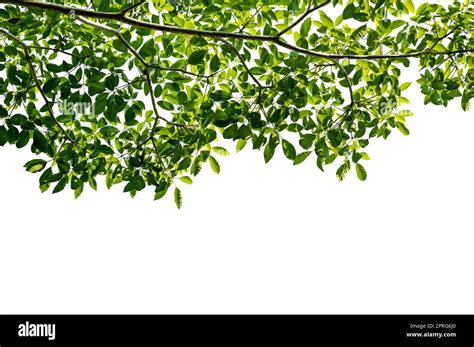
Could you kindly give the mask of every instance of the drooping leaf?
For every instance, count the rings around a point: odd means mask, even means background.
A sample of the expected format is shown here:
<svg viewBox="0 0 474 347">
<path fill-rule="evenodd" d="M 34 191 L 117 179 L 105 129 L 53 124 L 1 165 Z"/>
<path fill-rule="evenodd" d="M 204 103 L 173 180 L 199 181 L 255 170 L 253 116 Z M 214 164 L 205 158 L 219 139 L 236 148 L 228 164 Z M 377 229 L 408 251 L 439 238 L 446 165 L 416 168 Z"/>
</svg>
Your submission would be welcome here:
<svg viewBox="0 0 474 347">
<path fill-rule="evenodd" d="M 358 163 L 356 165 L 356 170 L 357 176 L 361 181 L 365 181 L 367 178 L 367 174 L 366 170 L 363 165 L 362 165 Z"/>
<path fill-rule="evenodd" d="M 182 207 L 182 194 L 179 188 L 176 187 L 174 191 L 174 199 L 176 207 L 179 209 Z"/>
<path fill-rule="evenodd" d="M 291 160 L 295 160 L 296 158 L 296 151 L 293 145 L 288 141 L 284 139 L 283 139 L 282 143 L 283 151 L 286 157 Z"/>
<path fill-rule="evenodd" d="M 218 162 L 214 157 L 210 156 L 209 155 L 209 159 L 210 165 L 213 171 L 217 174 L 221 173 L 220 172 L 220 166 Z"/>
</svg>

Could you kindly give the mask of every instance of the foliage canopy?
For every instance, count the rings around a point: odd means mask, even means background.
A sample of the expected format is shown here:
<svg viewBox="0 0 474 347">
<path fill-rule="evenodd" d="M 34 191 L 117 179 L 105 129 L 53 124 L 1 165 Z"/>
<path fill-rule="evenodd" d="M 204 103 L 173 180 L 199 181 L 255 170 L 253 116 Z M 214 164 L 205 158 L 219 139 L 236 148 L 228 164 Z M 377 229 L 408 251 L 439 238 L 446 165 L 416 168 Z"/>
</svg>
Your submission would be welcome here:
<svg viewBox="0 0 474 347">
<path fill-rule="evenodd" d="M 217 174 L 220 170 L 217 155 L 228 155 L 227 150 L 215 143 L 221 138 L 235 140 L 238 151 L 247 146 L 263 151 L 264 161 L 269 162 L 278 148 L 296 165 L 313 156 L 319 168 L 337 161 L 337 176 L 340 180 L 354 167 L 358 178 L 365 181 L 367 174 L 362 162 L 368 159 L 365 149 L 373 137 L 387 138 L 394 128 L 408 135 L 405 119 L 411 112 L 399 108 L 408 101 L 402 94 L 411 84 L 400 80 L 402 69 L 416 63 L 420 70 L 416 79 L 426 104 L 445 105 L 457 98 L 466 112 L 474 95 L 474 4 L 469 1 L 447 1 L 443 4 L 418 3 L 417 8 L 412 0 L 150 0 L 133 2 L 129 0 L 70 0 L 66 1 L 0 0 L 0 145 L 11 144 L 19 148 L 31 145 L 31 151 L 41 156 L 24 165 L 29 172 L 40 172 L 40 189 L 46 192 L 51 186 L 55 194 L 69 185 L 79 197 L 86 184 L 95 189 L 97 176 L 105 175 L 108 187 L 125 181 L 124 190 L 133 196 L 148 185 L 155 187 L 155 199 L 163 197 L 170 188 L 174 190 L 175 203 L 180 207 L 183 199 L 177 183 L 189 183 L 207 161 Z"/>
</svg>

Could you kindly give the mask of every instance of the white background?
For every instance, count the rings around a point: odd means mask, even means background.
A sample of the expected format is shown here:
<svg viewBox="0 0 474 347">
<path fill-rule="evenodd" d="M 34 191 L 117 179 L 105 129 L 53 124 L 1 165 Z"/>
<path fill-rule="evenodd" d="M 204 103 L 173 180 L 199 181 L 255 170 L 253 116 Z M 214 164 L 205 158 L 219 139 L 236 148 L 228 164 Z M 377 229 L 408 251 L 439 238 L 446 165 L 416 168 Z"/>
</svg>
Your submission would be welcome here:
<svg viewBox="0 0 474 347">
<path fill-rule="evenodd" d="M 337 182 L 333 170 L 325 174 L 318 171 L 313 156 L 300 166 L 294 167 L 279 153 L 269 165 L 264 165 L 262 153 L 246 150 L 221 160 L 222 172 L 218 177 L 207 167 L 193 185 L 183 187 L 184 205 L 180 212 L 174 207 L 171 194 L 162 201 L 153 202 L 153 190 L 142 192 L 133 200 L 117 186 L 108 192 L 102 183 L 97 193 L 89 190 L 76 202 L 70 190 L 54 195 L 40 193 L 37 184 L 38 175 L 25 172 L 21 165 L 34 157 L 27 151 L 9 147 L 0 148 L 0 313 L 474 313 L 474 223 L 472 214 L 474 194 L 473 169 L 473 140 L 474 118 L 460 109 L 457 102 L 448 108 L 425 106 L 417 100 L 417 87 L 410 91 L 416 116 L 409 119 L 410 137 L 405 137 L 397 132 L 386 140 L 373 141 L 368 150 L 372 160 L 365 164 L 369 174 L 368 182 L 358 182 L 353 171 L 345 182 Z M 228 148 L 234 148 L 233 143 L 221 143 Z"/>
</svg>

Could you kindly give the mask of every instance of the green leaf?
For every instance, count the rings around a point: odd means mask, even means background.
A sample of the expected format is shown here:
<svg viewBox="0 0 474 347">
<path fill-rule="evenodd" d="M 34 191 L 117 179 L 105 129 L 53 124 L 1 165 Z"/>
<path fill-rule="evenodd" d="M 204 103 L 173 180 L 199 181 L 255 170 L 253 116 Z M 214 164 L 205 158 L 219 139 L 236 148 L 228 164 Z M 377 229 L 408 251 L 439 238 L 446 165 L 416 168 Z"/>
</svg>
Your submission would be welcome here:
<svg viewBox="0 0 474 347">
<path fill-rule="evenodd" d="M 49 142 L 46 138 L 41 132 L 37 131 L 35 131 L 33 137 L 33 143 L 36 148 L 40 151 L 47 154 L 52 157 L 54 156 L 54 151 Z"/>
<path fill-rule="evenodd" d="M 291 160 L 295 160 L 296 156 L 296 151 L 294 146 L 288 141 L 283 139 L 282 144 L 283 151 L 285 156 L 289 159 Z"/>
<path fill-rule="evenodd" d="M 309 33 L 311 28 L 312 22 L 311 18 L 307 18 L 303 23 L 301 26 L 300 33 L 301 37 L 305 38 L 307 37 Z"/>
<path fill-rule="evenodd" d="M 140 52 L 139 52 L 142 57 L 152 57 L 156 55 L 156 51 L 154 47 L 155 43 L 154 37 L 146 42 L 140 50 Z"/>
<path fill-rule="evenodd" d="M 343 19 L 348 19 L 353 18 L 355 13 L 356 13 L 356 8 L 354 4 L 352 3 L 350 3 L 350 4 L 346 6 L 343 12 Z"/>
<path fill-rule="evenodd" d="M 83 183 L 82 185 L 75 189 L 74 194 L 75 199 L 79 199 L 77 198 L 82 194 L 84 186 L 83 187 Z"/>
<path fill-rule="evenodd" d="M 176 207 L 179 209 L 182 207 L 182 194 L 179 188 L 175 187 L 174 194 L 174 199 Z"/>
<path fill-rule="evenodd" d="M 312 152 L 310 151 L 305 151 L 307 152 L 303 152 L 297 155 L 294 161 L 294 165 L 298 165 L 304 162 Z"/>
<path fill-rule="evenodd" d="M 204 60 L 204 56 L 205 58 L 207 50 L 199 50 L 192 52 L 188 59 L 188 64 L 195 65 L 202 63 Z"/>
<path fill-rule="evenodd" d="M 8 112 L 4 107 L 0 105 L 0 118 L 4 118 L 8 117 Z"/>
<path fill-rule="evenodd" d="M 124 192 L 134 192 L 142 190 L 145 188 L 146 184 L 143 178 L 140 174 L 135 174 L 133 177 L 125 187 L 124 190 Z"/>
<path fill-rule="evenodd" d="M 411 86 L 411 82 L 406 82 L 400 85 L 400 90 L 402 90 L 402 91 L 407 89 Z"/>
<path fill-rule="evenodd" d="M 264 150 L 264 157 L 265 163 L 268 163 L 273 157 L 275 152 L 275 148 L 274 145 L 269 142 L 265 147 Z"/>
<path fill-rule="evenodd" d="M 156 187 L 154 199 L 155 201 L 160 199 L 165 196 L 168 190 L 169 186 L 167 182 L 163 181 Z"/>
<path fill-rule="evenodd" d="M 60 192 L 65 189 L 67 182 L 68 184 L 68 178 L 69 177 L 65 176 L 58 182 L 54 189 L 52 193 L 55 194 Z"/>
<path fill-rule="evenodd" d="M 350 171 L 351 166 L 349 161 L 347 160 L 345 160 L 343 164 L 337 169 L 336 174 L 337 179 L 340 181 L 344 180 L 344 179 L 349 171 Z"/>
<path fill-rule="evenodd" d="M 404 3 L 410 13 L 415 13 L 416 10 L 412 0 L 404 0 Z"/>
<path fill-rule="evenodd" d="M 193 176 L 196 176 L 201 172 L 202 168 L 202 163 L 199 157 L 196 157 L 191 166 L 191 170 L 190 171 Z"/>
<path fill-rule="evenodd" d="M 43 85 L 42 89 L 44 93 L 48 93 L 55 89 L 59 84 L 60 83 L 60 79 L 58 78 L 51 78 Z"/>
<path fill-rule="evenodd" d="M 118 129 L 113 126 L 105 126 L 100 129 L 100 133 L 106 137 L 106 138 L 110 138 L 117 134 L 119 131 Z"/>
<path fill-rule="evenodd" d="M 214 55 L 210 62 L 210 66 L 211 72 L 215 72 L 219 70 L 220 68 L 220 60 L 218 56 L 219 55 Z"/>
<path fill-rule="evenodd" d="M 216 146 L 212 148 L 213 151 L 222 156 L 229 156 L 230 154 L 228 150 L 222 147 Z"/>
<path fill-rule="evenodd" d="M 195 46 L 206 46 L 208 43 L 204 37 L 200 36 L 194 36 L 190 39 L 189 43 Z"/>
<path fill-rule="evenodd" d="M 327 27 L 329 29 L 333 29 L 334 27 L 334 23 L 330 17 L 325 14 L 322 10 L 319 10 L 319 14 L 323 25 Z"/>
<path fill-rule="evenodd" d="M 190 184 L 189 185 L 193 183 L 193 181 L 191 177 L 187 176 L 183 176 L 179 178 L 179 180 L 186 184 Z"/>
<path fill-rule="evenodd" d="M 239 128 L 238 128 L 236 124 L 232 124 L 224 130 L 223 135 L 224 138 L 227 139 L 233 139 L 238 137 Z"/>
<path fill-rule="evenodd" d="M 239 139 L 237 142 L 236 147 L 236 151 L 237 153 L 244 149 L 244 148 L 246 145 L 248 141 L 247 139 Z"/>
<path fill-rule="evenodd" d="M 28 172 L 35 173 L 43 170 L 47 163 L 45 160 L 39 159 L 33 159 L 25 164 L 24 166 Z"/>
<path fill-rule="evenodd" d="M 409 130 L 405 125 L 405 124 L 400 122 L 396 122 L 396 126 L 403 135 L 408 136 L 410 134 Z"/>
<path fill-rule="evenodd" d="M 228 99 L 229 98 L 229 94 L 226 92 L 222 90 L 218 90 L 216 91 L 211 93 L 210 96 L 211 99 L 218 102 L 220 101 L 224 101 Z"/>
<path fill-rule="evenodd" d="M 430 96 L 430 100 L 433 104 L 438 105 L 442 105 L 443 103 L 443 101 L 440 94 L 437 92 L 432 92 Z"/>
<path fill-rule="evenodd" d="M 170 102 L 162 100 L 157 103 L 161 108 L 165 110 L 170 111 L 174 110 L 174 106 Z"/>
<path fill-rule="evenodd" d="M 359 180 L 364 181 L 367 179 L 367 174 L 366 170 L 363 165 L 362 165 L 358 163 L 356 165 L 356 173 Z"/>
<path fill-rule="evenodd" d="M 209 160 L 211 168 L 216 174 L 219 174 L 220 172 L 220 166 L 218 162 L 214 157 L 210 156 L 209 155 Z"/>
</svg>

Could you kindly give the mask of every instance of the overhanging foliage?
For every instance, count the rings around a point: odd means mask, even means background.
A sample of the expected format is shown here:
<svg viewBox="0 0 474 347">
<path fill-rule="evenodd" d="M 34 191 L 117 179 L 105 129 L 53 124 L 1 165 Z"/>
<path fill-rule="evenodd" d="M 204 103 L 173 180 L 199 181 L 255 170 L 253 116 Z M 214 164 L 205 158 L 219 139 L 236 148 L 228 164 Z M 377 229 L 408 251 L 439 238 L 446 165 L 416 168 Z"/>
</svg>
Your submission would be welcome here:
<svg viewBox="0 0 474 347">
<path fill-rule="evenodd" d="M 31 144 L 32 152 L 43 156 L 26 163 L 29 172 L 41 172 L 40 187 L 43 192 L 52 187 L 55 194 L 69 185 L 79 197 L 86 184 L 96 189 L 96 176 L 105 175 L 108 187 L 126 181 L 124 191 L 134 195 L 148 185 L 155 187 L 155 199 L 162 198 L 173 185 L 176 205 L 181 206 L 182 196 L 177 183 L 189 183 L 207 161 L 217 174 L 221 169 L 215 155 L 228 155 L 228 151 L 215 143 L 220 137 L 235 140 L 238 151 L 247 146 L 262 150 L 265 162 L 270 161 L 278 147 L 296 165 L 313 156 L 319 168 L 338 161 L 337 177 L 342 180 L 352 167 L 360 179 L 365 181 L 367 174 L 362 162 L 368 159 L 365 149 L 373 137 L 387 137 L 394 128 L 408 135 L 405 119 L 411 112 L 399 108 L 409 101 L 402 94 L 412 81 L 400 81 L 401 69 L 415 63 L 419 67 L 419 76 L 415 77 L 427 104 L 444 105 L 457 98 L 466 112 L 474 92 L 474 3 L 467 1 L 446 1 L 446 5 L 423 3 L 416 8 L 412 0 L 309 1 L 305 0 L 224 0 L 202 1 L 156 0 L 132 2 L 127 0 L 13 1 L 0 0 L 0 146 L 9 143 L 21 148 Z"/>
</svg>

